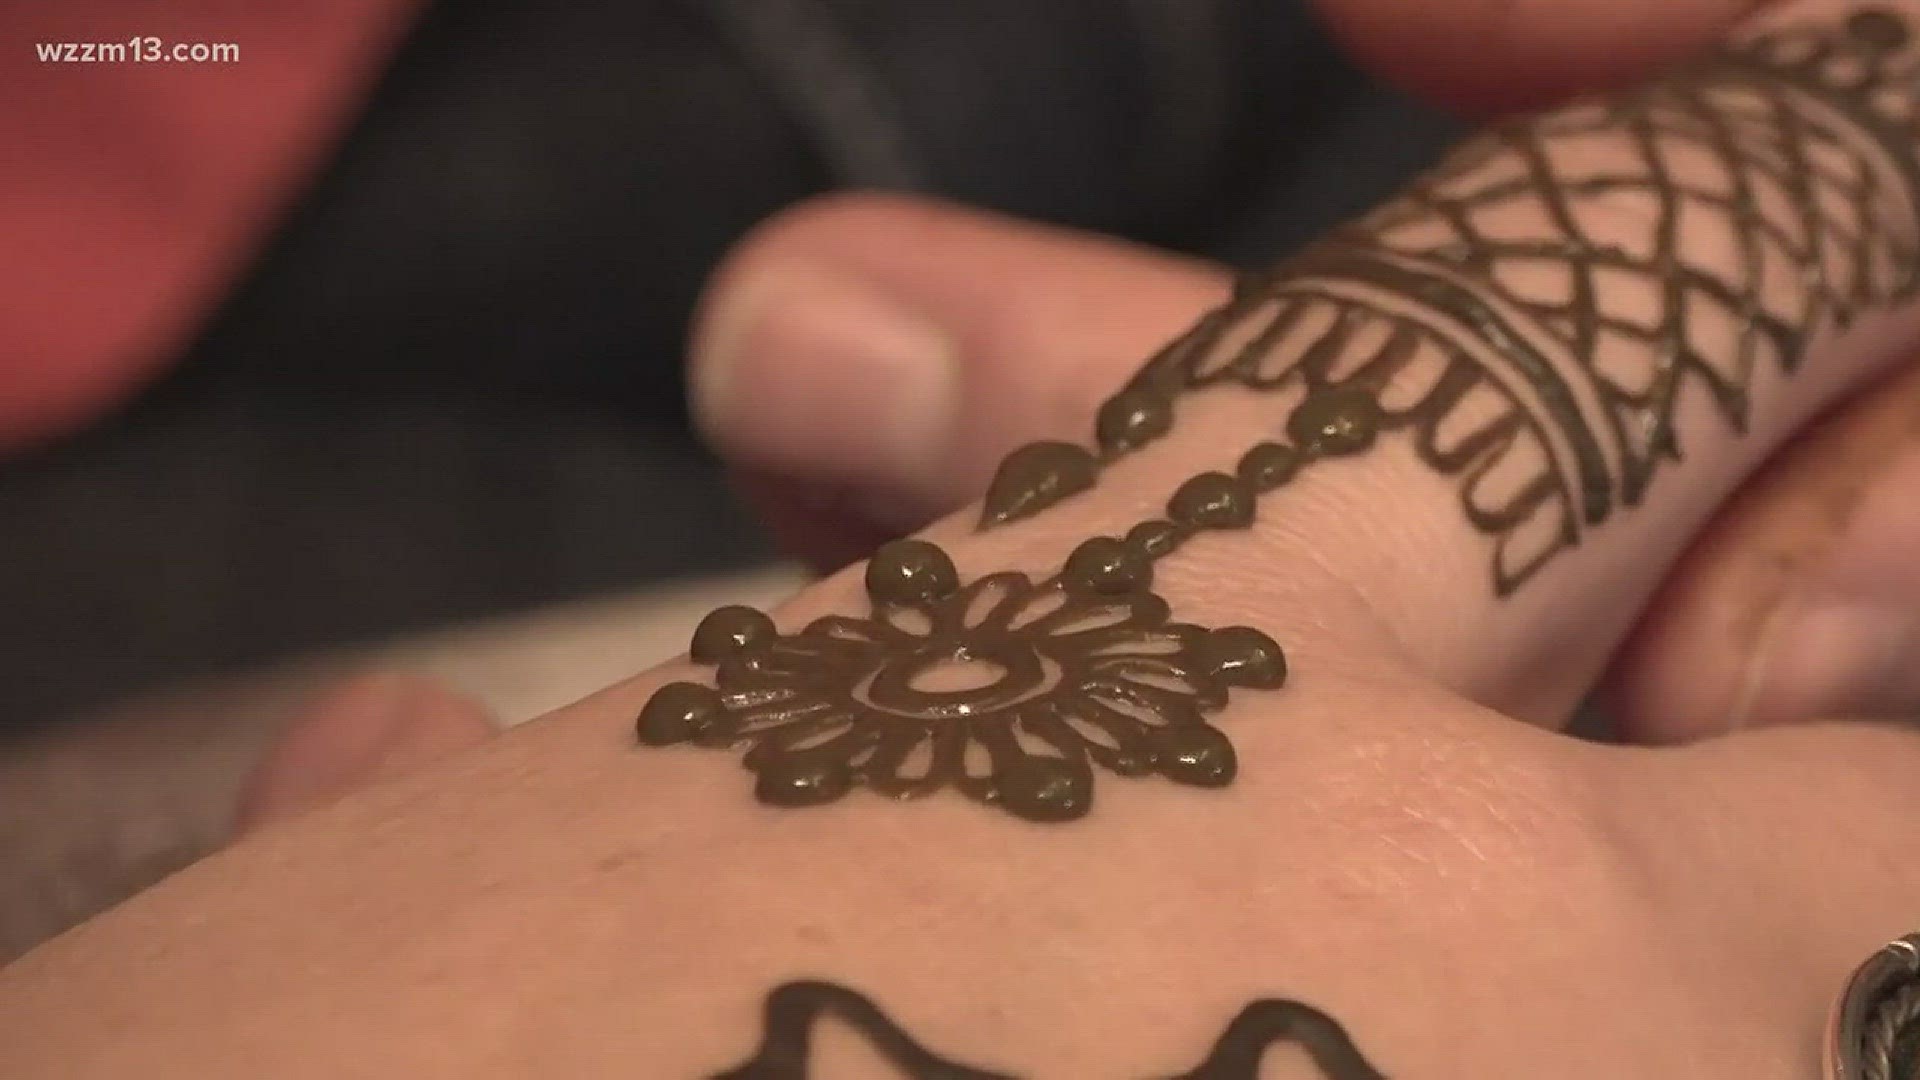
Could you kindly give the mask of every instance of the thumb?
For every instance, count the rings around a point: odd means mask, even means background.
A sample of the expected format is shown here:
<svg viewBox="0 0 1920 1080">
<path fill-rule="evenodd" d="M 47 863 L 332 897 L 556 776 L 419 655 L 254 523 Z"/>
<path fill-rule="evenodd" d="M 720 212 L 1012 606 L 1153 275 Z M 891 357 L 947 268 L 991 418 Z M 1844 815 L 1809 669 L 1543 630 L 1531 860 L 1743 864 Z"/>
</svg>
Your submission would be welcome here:
<svg viewBox="0 0 1920 1080">
<path fill-rule="evenodd" d="M 804 205 L 774 219 L 744 240 L 713 279 L 695 332 L 691 375 L 694 411 L 708 438 L 744 475 L 743 487 L 791 548 L 836 567 L 979 496 L 1006 452 L 1030 440 L 1077 436 L 1104 397 L 1137 367 L 1139 358 L 1183 329 L 1226 292 L 1226 275 L 1214 267 L 1124 243 L 928 201 L 876 196 L 834 196 Z"/>
<path fill-rule="evenodd" d="M 1912 364 L 1896 377 L 1882 382 L 1787 445 L 1716 517 L 1675 569 L 1614 666 L 1612 685 L 1616 717 L 1635 739 L 1662 742 L 1684 740 L 1740 728 L 1806 722 L 1829 716 L 1896 718 L 1920 712 L 1920 563 L 1912 555 L 1920 541 L 1920 364 Z"/>
</svg>

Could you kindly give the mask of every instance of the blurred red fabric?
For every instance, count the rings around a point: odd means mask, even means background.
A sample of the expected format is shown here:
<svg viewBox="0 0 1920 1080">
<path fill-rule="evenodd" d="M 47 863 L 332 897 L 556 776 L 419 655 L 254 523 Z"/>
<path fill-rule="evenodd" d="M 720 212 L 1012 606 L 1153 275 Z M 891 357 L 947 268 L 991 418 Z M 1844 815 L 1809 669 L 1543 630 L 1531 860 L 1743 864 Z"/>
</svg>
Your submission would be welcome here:
<svg viewBox="0 0 1920 1080">
<path fill-rule="evenodd" d="M 0 450 L 69 432 L 126 398 L 179 354 L 270 232 L 273 223 L 335 146 L 395 48 L 422 0 L 309 0 L 300 4 L 249 0 L 61 0 L 6 4 L 0 69 L 0 311 Z M 240 48 L 235 62 L 51 62 L 40 58 L 38 45 L 127 42 L 156 37 L 163 53 L 177 43 L 234 43 Z"/>
</svg>

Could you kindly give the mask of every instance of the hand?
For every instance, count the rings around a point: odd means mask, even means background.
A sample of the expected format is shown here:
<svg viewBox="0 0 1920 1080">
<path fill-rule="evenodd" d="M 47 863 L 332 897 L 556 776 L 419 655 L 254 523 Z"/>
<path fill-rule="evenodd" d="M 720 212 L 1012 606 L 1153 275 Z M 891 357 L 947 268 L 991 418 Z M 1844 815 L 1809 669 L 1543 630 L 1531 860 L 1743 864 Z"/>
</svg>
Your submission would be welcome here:
<svg viewBox="0 0 1920 1080">
<path fill-rule="evenodd" d="M 17 1075 L 235 1077 L 710 1076 L 753 1053 L 761 994 L 798 977 L 855 985 L 941 1056 L 1029 1077 L 1170 1075 L 1192 1067 L 1234 1011 L 1256 997 L 1300 998 L 1334 1016 L 1388 1076 L 1806 1080 L 1826 1009 L 1848 968 L 1911 921 L 1920 868 L 1908 858 L 1920 741 L 1893 726 L 1807 722 L 1658 750 L 1586 744 L 1555 733 L 1689 536 L 1741 476 L 1820 410 L 1892 369 L 1920 335 L 1920 307 L 1866 301 L 1852 330 L 1812 338 L 1788 377 L 1755 368 L 1738 435 L 1720 403 L 1686 392 L 1676 400 L 1681 459 L 1657 458 L 1645 500 L 1613 512 L 1496 600 L 1493 552 L 1530 551 L 1511 530 L 1466 528 L 1460 494 L 1484 510 L 1571 505 L 1532 497 L 1527 442 L 1483 443 L 1491 467 L 1433 465 L 1505 421 L 1499 392 L 1470 408 L 1454 370 L 1504 380 L 1511 360 L 1458 329 L 1490 326 L 1341 278 L 1325 263 L 1267 283 L 1265 296 L 1373 296 L 1338 349 L 1291 338 L 1260 355 L 1260 369 L 1373 356 L 1404 317 L 1430 333 L 1371 402 L 1416 416 L 1430 386 L 1459 386 L 1453 407 L 1359 449 L 1380 419 L 1347 394 L 1341 415 L 1304 425 L 1284 389 L 1183 395 L 1171 433 L 1109 466 L 1091 490 L 1025 521 L 976 535 L 972 513 L 931 527 L 966 583 L 1005 569 L 1051 574 L 1084 542 L 1167 512 L 1195 524 L 1194 536 L 1153 566 L 1151 588 L 1183 623 L 1255 626 L 1289 648 L 1294 673 L 1283 690 L 1244 678 L 1212 721 L 1238 752 L 1238 777 L 1211 790 L 1174 782 L 1189 759 L 1153 758 L 1159 777 L 1089 772 L 1094 802 L 1081 820 L 1035 824 L 1002 813 L 1031 747 L 992 765 L 999 805 L 980 805 L 952 788 L 903 805 L 857 790 L 804 810 L 754 806 L 734 752 L 632 746 L 633 717 L 665 681 L 710 678 L 706 666 L 677 665 L 610 690 L 460 758 L 265 832 L 0 972 L 0 1059 Z M 1322 457 L 1262 499 L 1251 522 L 1167 495 L 1279 431 Z M 1862 295 L 1884 297 L 1920 242 L 1912 203 L 1875 198 Z M 832 577 L 776 614 L 788 634 L 827 614 L 857 629 L 870 611 L 859 571 Z M 1666 250 L 1691 271 L 1738 285 L 1740 269 L 1697 215 Z M 822 1036 L 808 1076 L 899 1077 L 855 1038 Z M 1474 216 L 1488 235 L 1525 238 L 1541 224 L 1525 202 Z M 1608 202 L 1581 205 L 1590 228 L 1616 237 L 1648 221 Z M 1723 372 L 1738 327 L 1687 336 L 1698 362 Z M 1188 697 L 1226 677 L 1151 670 L 1143 684 Z M 1587 165 L 1624 166 L 1637 142 L 1600 134 Z M 1609 357 L 1621 378 L 1666 356 L 1657 340 Z M 1579 441 L 1564 409 L 1527 429 L 1556 448 Z M 1603 465 L 1615 473 L 1654 426 L 1623 428 Z M 902 700 L 853 664 L 855 701 Z M 1546 288 L 1553 270 L 1536 265 L 1507 283 L 1517 297 Z M 1788 277 L 1764 309 L 1807 300 L 1812 280 Z M 1266 1076 L 1313 1076 L 1304 1058 L 1274 1052 Z M 782 670 L 756 630 L 739 664 Z M 1037 692 L 1065 708 L 1085 682 L 1046 681 Z M 1833 4 L 1782 11 L 1835 28 Z M 1235 308 L 1230 333 L 1257 327 L 1258 307 Z M 938 731 L 984 732 L 966 711 Z M 1140 584 L 1111 595 L 1150 611 Z M 807 686 L 838 662 L 796 671 Z"/>
<path fill-rule="evenodd" d="M 1085 439 L 1094 407 L 1147 355 L 1217 300 L 1225 286 L 1220 268 L 1119 242 L 925 201 L 838 195 L 789 211 L 747 238 L 721 272 L 705 303 L 692 368 L 696 410 L 714 444 L 736 465 L 744 487 L 795 554 L 831 569 L 979 497 L 1004 453 L 1034 438 Z M 1838 714 L 1892 718 L 1920 712 L 1920 561 L 1909 557 L 1920 534 L 1920 373 L 1911 369 L 1861 389 L 1758 467 L 1704 526 L 1614 663 L 1607 680 L 1619 733 L 1633 741 L 1663 743 Z M 1442 100 L 1483 111 L 1512 109 L 1579 86 L 1618 84 L 1705 43 L 1755 4 L 1750 0 L 1513 4 L 1423 4 L 1394 0 L 1324 0 L 1326 14 L 1350 45 L 1385 74 Z"/>
<path fill-rule="evenodd" d="M 169 691 L 145 693 L 0 746 L 0 921 L 0 964 L 244 833 L 296 815 L 376 780 L 422 766 L 490 738 L 495 725 L 485 706 L 430 677 L 309 662 Z"/>
</svg>

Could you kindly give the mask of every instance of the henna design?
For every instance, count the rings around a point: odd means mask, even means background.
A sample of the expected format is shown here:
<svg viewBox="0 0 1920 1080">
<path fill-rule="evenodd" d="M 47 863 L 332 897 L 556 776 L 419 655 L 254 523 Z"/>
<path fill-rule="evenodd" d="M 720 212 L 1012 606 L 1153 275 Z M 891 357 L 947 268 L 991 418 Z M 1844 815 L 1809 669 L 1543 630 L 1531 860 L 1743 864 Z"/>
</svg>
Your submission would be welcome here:
<svg viewBox="0 0 1920 1080">
<path fill-rule="evenodd" d="M 715 687 L 680 681 L 660 687 L 642 709 L 635 728 L 644 746 L 746 747 L 743 764 L 758 775 L 754 795 L 764 804 L 794 808 L 838 801 L 858 784 L 895 799 L 920 796 L 947 786 L 1033 822 L 1069 821 L 1086 815 L 1093 799 L 1093 765 L 1125 777 L 1152 774 L 1193 787 L 1225 787 L 1238 773 L 1234 746 L 1204 715 L 1225 706 L 1229 688 L 1278 689 L 1287 679 L 1284 652 L 1268 635 L 1249 627 L 1206 628 L 1170 621 L 1167 603 L 1151 591 L 1153 565 L 1198 532 L 1250 527 L 1259 495 L 1285 483 L 1311 461 L 1357 453 L 1372 445 L 1386 418 L 1373 396 L 1341 388 L 1312 396 L 1297 406 L 1286 427 L 1290 443 L 1262 443 L 1245 454 L 1234 473 L 1206 472 L 1189 479 L 1167 499 L 1166 518 L 1139 522 L 1123 538 L 1095 537 L 1074 548 L 1058 575 L 1037 583 L 1017 571 L 991 574 L 962 586 L 950 557 L 934 544 L 908 539 L 884 545 L 867 564 L 865 582 L 873 613 L 866 618 L 824 616 L 796 633 L 782 634 L 764 612 L 737 606 L 712 611 L 695 630 L 689 651 L 693 661 L 716 665 Z M 986 669 L 986 680 L 959 687 L 926 685 L 958 668 Z M 1028 458 L 1072 457 L 1065 444 L 1036 444 Z"/>
<path fill-rule="evenodd" d="M 799 981 L 779 986 L 768 995 L 764 1008 L 764 1032 L 758 1050 L 750 1061 L 714 1076 L 710 1080 L 819 1080 L 810 1075 L 809 1064 L 813 1024 L 830 1013 L 858 1029 L 891 1064 L 912 1080 L 1018 1080 L 1012 1075 L 964 1066 L 939 1058 L 914 1040 L 870 999 L 854 990 L 822 981 Z"/>
<path fill-rule="evenodd" d="M 950 1062 L 921 1046 L 871 1000 L 855 990 L 823 981 L 799 981 L 780 986 L 766 997 L 763 1039 L 749 1062 L 714 1076 L 710 1080 L 813 1080 L 808 1071 L 813 1024 L 830 1013 L 858 1029 L 871 1044 L 909 1080 L 1018 1080 L 1015 1076 Z M 1170 1080 L 1257 1080 L 1264 1054 L 1275 1045 L 1290 1042 L 1301 1046 L 1327 1080 L 1387 1080 L 1358 1050 L 1342 1026 L 1326 1014 L 1298 1002 L 1266 998 L 1248 1005 L 1228 1026 L 1203 1064 Z"/>
<path fill-rule="evenodd" d="M 1493 538 L 1492 579 L 1498 596 L 1511 593 L 1619 508 L 1640 505 L 1662 461 L 1680 457 L 1675 404 L 1689 388 L 1703 389 L 1736 431 L 1746 424 L 1750 383 L 1764 365 L 1791 373 L 1818 332 L 1845 329 L 1861 313 L 1913 296 L 1920 281 L 1920 174 L 1915 113 L 1920 104 L 1920 61 L 1903 18 L 1867 8 L 1840 22 L 1784 28 L 1724 49 L 1641 90 L 1584 100 L 1542 115 L 1496 126 L 1468 141 L 1396 200 L 1272 272 L 1242 279 L 1233 298 L 1151 361 L 1096 417 L 1097 464 L 1144 446 L 1170 429 L 1176 396 L 1219 384 L 1316 398 L 1331 390 L 1367 395 L 1379 406 L 1370 434 L 1406 430 L 1426 465 L 1459 482 L 1461 508 L 1473 528 Z M 981 528 L 1018 520 L 1093 484 L 1085 460 L 1021 450 L 993 482 Z M 1069 484 L 1038 468 L 1043 461 L 1074 466 Z"/>
<path fill-rule="evenodd" d="M 1329 1015 L 1302 1003 L 1279 999 L 1266 999 L 1249 1004 L 1231 1023 L 1201 1066 L 1170 1080 L 1258 1080 L 1262 1061 L 1269 1048 L 1290 1041 L 1301 1046 L 1328 1080 L 1388 1080 L 1361 1053 L 1343 1027 Z"/>
<path fill-rule="evenodd" d="M 868 618 L 831 617 L 784 635 L 759 611 L 722 608 L 695 630 L 692 659 L 716 665 L 716 689 L 682 681 L 659 689 L 637 721 L 640 742 L 743 749 L 763 804 L 804 807 L 838 800 L 856 786 L 903 798 L 949 786 L 1031 821 L 1076 820 L 1091 806 L 1094 767 L 1208 787 L 1232 782 L 1234 748 L 1202 715 L 1223 706 L 1230 686 L 1279 688 L 1286 672 L 1280 648 L 1257 630 L 1176 624 L 1151 586 L 1153 564 L 1199 531 L 1249 527 L 1260 498 L 1320 461 L 1364 453 L 1386 435 L 1405 432 L 1423 463 L 1457 482 L 1463 516 L 1491 541 L 1494 592 L 1507 596 L 1620 508 L 1640 504 L 1662 459 L 1679 458 L 1675 406 L 1687 389 L 1701 387 L 1737 430 L 1746 423 L 1748 387 L 1763 362 L 1791 372 L 1816 333 L 1847 327 L 1859 313 L 1913 295 L 1920 284 L 1920 62 L 1903 19 L 1866 9 L 1840 23 L 1783 29 L 1722 51 L 1655 84 L 1495 127 L 1461 147 L 1399 199 L 1268 274 L 1243 278 L 1230 301 L 1164 350 L 1097 412 L 1094 450 L 1059 441 L 1030 444 L 1007 457 L 984 499 L 981 530 L 1020 520 L 1092 487 L 1105 464 L 1168 434 L 1179 395 L 1225 384 L 1271 393 L 1289 405 L 1282 432 L 1244 452 L 1235 469 L 1194 475 L 1168 498 L 1165 517 L 1080 544 L 1052 579 L 998 573 L 964 584 L 940 548 L 913 540 L 884 547 L 867 566 Z M 931 685 L 965 667 L 989 676 L 974 686 Z"/>
<path fill-rule="evenodd" d="M 895 541 L 876 554 L 867 569 L 870 617 L 822 617 L 796 633 L 780 634 L 765 614 L 742 607 L 721 608 L 703 620 L 693 637 L 693 659 L 717 663 L 716 689 L 685 681 L 662 687 L 641 711 L 637 734 L 648 746 L 684 743 L 716 748 L 747 747 L 742 763 L 757 774 L 756 797 L 773 806 L 803 806 L 835 801 L 859 784 L 888 797 L 909 798 L 947 787 L 1031 821 L 1063 821 L 1083 816 L 1091 806 L 1094 765 L 1122 776 L 1156 775 L 1195 787 L 1229 784 L 1237 770 L 1233 747 L 1203 715 L 1223 706 L 1231 686 L 1278 687 L 1285 679 L 1284 657 L 1268 637 L 1248 628 L 1208 629 L 1169 621 L 1167 604 L 1147 589 L 1152 559 L 1123 540 L 1103 538 L 1080 545 L 1059 576 L 1039 583 L 1016 571 L 991 574 L 962 586 L 946 553 L 923 541 Z M 985 676 L 947 689 L 932 684 L 943 674 Z"/>
</svg>

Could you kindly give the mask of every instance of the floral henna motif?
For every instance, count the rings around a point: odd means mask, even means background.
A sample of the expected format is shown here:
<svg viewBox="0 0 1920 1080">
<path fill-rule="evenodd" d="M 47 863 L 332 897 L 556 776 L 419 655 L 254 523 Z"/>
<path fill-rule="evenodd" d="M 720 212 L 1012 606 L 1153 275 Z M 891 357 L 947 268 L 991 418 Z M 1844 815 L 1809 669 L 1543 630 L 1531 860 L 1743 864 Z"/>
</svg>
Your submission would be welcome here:
<svg viewBox="0 0 1920 1080">
<path fill-rule="evenodd" d="M 1331 390 L 1367 394 L 1378 404 L 1375 431 L 1407 430 L 1425 464 L 1458 482 L 1468 523 L 1491 538 L 1494 592 L 1507 596 L 1618 509 L 1640 505 L 1662 463 L 1681 455 L 1675 408 L 1684 393 L 1697 388 L 1736 430 L 1744 429 L 1756 374 L 1793 371 L 1815 337 L 1914 294 L 1920 282 L 1920 57 L 1905 19 L 1866 8 L 1843 20 L 1782 28 L 1724 49 L 1640 90 L 1602 96 L 1490 129 L 1463 145 L 1391 203 L 1272 272 L 1243 278 L 1232 299 L 1150 362 L 1097 416 L 1095 452 L 1056 442 L 1016 451 L 993 483 L 981 524 L 985 529 L 1033 514 L 1093 484 L 1100 465 L 1168 432 L 1177 395 L 1221 384 L 1311 398 Z"/>
<path fill-rule="evenodd" d="M 715 688 L 680 682 L 662 688 L 642 711 L 637 730 L 643 744 L 746 748 L 743 763 L 757 775 L 756 797 L 773 806 L 805 806 L 835 801 L 859 785 L 892 798 L 913 798 L 947 787 L 1031 821 L 1063 821 L 1083 816 L 1092 804 L 1095 767 L 1123 776 L 1157 775 L 1193 787 L 1219 787 L 1233 780 L 1237 764 L 1231 743 L 1205 717 L 1225 704 L 1230 686 L 1278 687 L 1286 677 L 1282 652 L 1266 636 L 1244 627 L 1215 630 L 1171 622 L 1166 602 L 1148 590 L 1150 559 L 1119 541 L 1091 542 L 1076 552 L 1061 575 L 1038 583 L 1015 571 L 991 574 L 962 586 L 946 553 L 923 541 L 900 541 L 883 548 L 868 566 L 869 617 L 822 617 L 796 633 L 781 634 L 761 612 L 733 606 L 710 614 L 694 634 L 693 658 L 716 664 Z"/>
<path fill-rule="evenodd" d="M 1150 590 L 1154 564 L 1199 532 L 1248 528 L 1259 496 L 1288 482 L 1311 462 L 1363 452 L 1392 421 L 1371 395 L 1345 388 L 1310 395 L 1292 411 L 1283 441 L 1260 443 L 1245 454 L 1233 472 L 1206 472 L 1188 479 L 1166 500 L 1166 517 L 1140 522 L 1123 537 L 1096 537 L 1079 544 L 1053 578 L 1037 582 L 1016 571 L 991 574 L 963 586 L 946 552 L 924 541 L 896 541 L 877 552 L 865 570 L 871 615 L 823 617 L 796 633 L 781 634 L 767 615 L 742 606 L 715 610 L 695 630 L 689 655 L 716 668 L 714 688 L 683 681 L 662 686 L 643 709 L 636 728 L 642 744 L 743 748 L 759 801 L 781 807 L 834 802 L 857 786 L 902 799 L 949 787 L 1031 821 L 1066 821 L 1084 816 L 1091 804 L 1095 766 L 1126 777 L 1152 774 L 1195 787 L 1226 786 L 1238 772 L 1233 744 L 1204 717 L 1225 705 L 1229 687 L 1277 689 L 1286 681 L 1285 655 L 1267 635 L 1248 627 L 1206 628 L 1170 621 L 1167 603 Z M 1113 422 L 1136 435 L 1154 429 L 1153 400 L 1143 400 L 1134 414 Z M 1032 463 L 1074 454 L 1062 443 L 1028 448 Z M 986 677 L 958 685 L 931 685 L 964 672 Z"/>
</svg>

